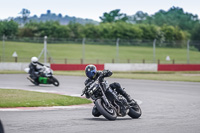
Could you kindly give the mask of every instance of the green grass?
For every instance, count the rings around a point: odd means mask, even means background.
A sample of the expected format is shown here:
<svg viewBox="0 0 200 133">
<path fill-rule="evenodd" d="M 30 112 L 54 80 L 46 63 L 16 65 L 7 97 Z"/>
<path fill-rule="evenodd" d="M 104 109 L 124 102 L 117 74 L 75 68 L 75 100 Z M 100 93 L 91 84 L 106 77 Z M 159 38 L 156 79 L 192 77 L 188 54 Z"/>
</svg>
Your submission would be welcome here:
<svg viewBox="0 0 200 133">
<path fill-rule="evenodd" d="M 48 93 L 44 93 L 28 91 L 12 89 L 0 89 L 0 107 L 4 108 L 7 107 L 35 107 L 44 106 L 42 107 L 49 106 L 64 106 L 73 105 L 86 104 L 91 103 L 91 101 L 83 98 L 69 96 L 54 94 Z"/>
<path fill-rule="evenodd" d="M 85 76 L 85 71 L 54 71 L 54 74 L 58 75 L 62 75 L 73 76 Z"/>
<path fill-rule="evenodd" d="M 17 60 L 20 62 L 28 62 L 32 56 L 39 56 L 39 55 L 43 48 L 43 44 L 41 43 L 34 43 L 14 42 L 10 42 L 6 41 L 5 44 L 5 56 L 7 57 L 7 61 L 14 61 L 14 58 L 12 56 L 13 52 L 16 51 L 18 55 L 19 59 Z M 67 58 L 67 63 L 80 63 L 80 59 L 82 58 L 82 45 L 80 44 L 48 44 L 48 50 L 56 63 L 65 63 L 65 58 Z M 90 45 L 86 44 L 85 47 L 85 56 L 86 62 L 84 63 L 108 63 L 112 62 L 112 59 L 116 59 L 116 46 L 106 45 Z M 127 63 L 129 58 L 131 63 L 141 63 L 144 58 L 146 63 L 152 63 L 153 61 L 153 48 L 151 47 L 128 46 L 127 46 L 120 46 L 119 49 L 119 58 L 121 63 Z M 176 64 L 177 63 L 187 63 L 187 53 L 186 48 L 156 48 L 156 60 L 160 59 L 160 63 L 172 63 L 172 61 L 165 61 L 166 57 L 166 56 L 170 56 L 171 60 L 174 59 Z M 190 63 L 200 63 L 200 52 L 190 50 Z M 2 56 L 2 51 L 3 53 L 2 47 L 0 47 L 0 52 L 1 52 L 0 56 Z M 43 59 L 40 60 L 43 61 Z"/>
<path fill-rule="evenodd" d="M 154 80 L 171 81 L 181 81 L 196 82 L 200 82 L 200 71 L 182 72 L 166 72 L 162 71 L 164 72 L 113 72 L 112 78 L 122 78 L 137 79 Z M 84 71 L 56 71 L 54 72 L 55 74 L 64 75 L 82 76 L 86 76 L 85 75 Z"/>
<path fill-rule="evenodd" d="M 181 81 L 196 82 L 200 82 L 200 71 L 194 71 L 172 72 L 162 71 L 160 72 L 113 72 L 112 78 L 122 78 L 137 79 L 154 80 L 171 81 Z M 83 71 L 54 71 L 54 74 L 57 75 L 77 76 L 85 76 L 85 72 Z M 0 74 L 23 74 L 26 72 L 20 71 L 0 71 Z"/>
<path fill-rule="evenodd" d="M 194 71 L 172 72 L 162 71 L 160 72 L 113 72 L 112 78 L 122 78 L 137 79 L 154 80 L 171 81 L 181 81 L 196 82 L 200 82 L 200 71 Z M 54 71 L 54 74 L 57 75 L 77 76 L 85 76 L 85 72 L 83 71 Z M 23 74 L 26 72 L 20 71 L 0 71 L 0 74 Z"/>
<path fill-rule="evenodd" d="M 122 78 L 139 79 L 153 80 L 170 81 L 179 81 L 196 82 L 200 82 L 200 72 L 175 72 L 169 73 L 171 72 L 150 73 L 152 72 L 148 73 L 135 73 L 129 72 L 131 73 L 114 73 L 112 77 L 118 78 Z"/>
<path fill-rule="evenodd" d="M 28 74 L 24 71 L 19 71 L 9 70 L 11 71 L 7 70 L 0 70 L 0 74 Z"/>
</svg>

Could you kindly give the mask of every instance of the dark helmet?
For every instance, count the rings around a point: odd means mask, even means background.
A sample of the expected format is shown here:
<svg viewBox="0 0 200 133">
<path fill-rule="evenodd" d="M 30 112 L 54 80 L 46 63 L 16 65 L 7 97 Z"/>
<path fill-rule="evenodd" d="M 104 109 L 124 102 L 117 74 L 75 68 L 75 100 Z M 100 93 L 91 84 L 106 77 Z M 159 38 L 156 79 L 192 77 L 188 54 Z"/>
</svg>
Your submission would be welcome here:
<svg viewBox="0 0 200 133">
<path fill-rule="evenodd" d="M 97 72 L 97 70 L 95 66 L 93 65 L 87 65 L 85 69 L 85 73 L 87 77 L 91 79 L 94 78 Z"/>
</svg>

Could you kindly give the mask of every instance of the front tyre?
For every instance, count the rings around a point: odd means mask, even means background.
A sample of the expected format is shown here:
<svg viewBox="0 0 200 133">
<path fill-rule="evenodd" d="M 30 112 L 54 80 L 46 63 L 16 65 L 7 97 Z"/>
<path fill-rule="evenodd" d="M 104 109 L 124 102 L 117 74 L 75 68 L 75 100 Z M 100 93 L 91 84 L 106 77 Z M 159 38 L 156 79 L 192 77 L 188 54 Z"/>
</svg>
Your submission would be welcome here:
<svg viewBox="0 0 200 133">
<path fill-rule="evenodd" d="M 95 104 L 97 108 L 101 115 L 102 114 L 106 119 L 111 120 L 116 120 L 117 116 L 116 112 L 113 108 L 109 107 L 107 107 L 102 99 L 97 99 L 95 102 Z"/>
<path fill-rule="evenodd" d="M 59 81 L 54 77 L 51 78 L 51 79 L 54 86 L 59 86 Z"/>
<path fill-rule="evenodd" d="M 141 109 L 137 103 L 135 103 L 129 110 L 129 111 L 128 115 L 134 119 L 136 119 L 140 117 L 142 113 Z"/>
<path fill-rule="evenodd" d="M 100 112 L 97 110 L 96 106 L 94 106 L 92 111 L 92 115 L 95 117 L 97 117 L 101 116 Z"/>
</svg>

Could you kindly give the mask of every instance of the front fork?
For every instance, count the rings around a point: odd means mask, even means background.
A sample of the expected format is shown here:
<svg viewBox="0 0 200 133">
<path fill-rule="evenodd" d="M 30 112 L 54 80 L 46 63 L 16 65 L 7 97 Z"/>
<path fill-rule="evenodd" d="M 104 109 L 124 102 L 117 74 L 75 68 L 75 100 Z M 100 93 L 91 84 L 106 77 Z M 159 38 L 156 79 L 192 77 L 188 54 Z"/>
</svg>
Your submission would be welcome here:
<svg viewBox="0 0 200 133">
<path fill-rule="evenodd" d="M 103 95 L 102 98 L 106 106 L 112 108 L 111 104 L 109 102 L 104 92 L 103 86 L 104 88 L 103 84 L 101 85 L 100 83 L 100 88 Z"/>
</svg>

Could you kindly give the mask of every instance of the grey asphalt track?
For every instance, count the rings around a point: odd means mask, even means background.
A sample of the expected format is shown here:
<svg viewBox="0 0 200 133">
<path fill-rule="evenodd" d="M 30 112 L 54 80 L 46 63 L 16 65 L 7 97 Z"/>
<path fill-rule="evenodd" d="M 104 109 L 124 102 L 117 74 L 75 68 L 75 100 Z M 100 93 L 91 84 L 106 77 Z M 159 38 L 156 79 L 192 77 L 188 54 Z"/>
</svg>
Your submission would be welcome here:
<svg viewBox="0 0 200 133">
<path fill-rule="evenodd" d="M 156 133 L 200 133 L 200 83 L 190 82 L 181 82 L 161 81 L 141 80 L 109 78 L 107 80 L 111 83 L 115 81 L 121 83 L 122 87 L 125 87 L 127 92 L 134 98 L 142 101 L 141 108 L 143 113 L 140 119 L 132 119 L 128 116 L 119 118 L 115 121 L 107 121 L 104 117 L 94 118 L 91 113 L 92 105 L 84 107 L 59 109 L 53 110 L 42 110 L 20 111 L 0 111 L 0 119 L 4 127 L 5 133 L 42 133 L 46 132 L 51 133 L 77 133 L 82 132 L 93 133 L 97 132 L 98 133 L 106 132 L 113 133 L 122 133 L 120 132 L 129 133 Z M 0 74 L 0 88 L 7 88 L 31 90 L 57 92 L 63 94 L 76 95 L 80 95 L 84 86 L 85 77 L 67 76 L 56 76 L 61 84 L 58 88 L 50 85 L 33 86 L 26 78 L 27 75 L 23 74 Z"/>
</svg>

